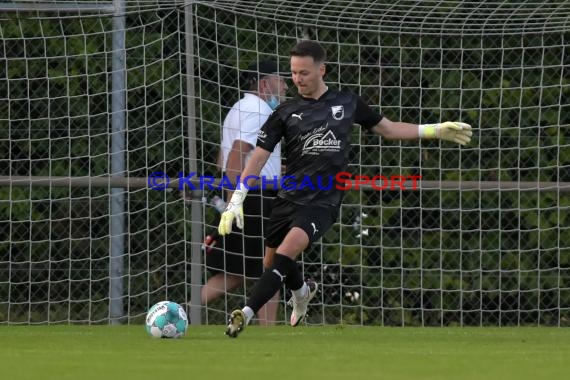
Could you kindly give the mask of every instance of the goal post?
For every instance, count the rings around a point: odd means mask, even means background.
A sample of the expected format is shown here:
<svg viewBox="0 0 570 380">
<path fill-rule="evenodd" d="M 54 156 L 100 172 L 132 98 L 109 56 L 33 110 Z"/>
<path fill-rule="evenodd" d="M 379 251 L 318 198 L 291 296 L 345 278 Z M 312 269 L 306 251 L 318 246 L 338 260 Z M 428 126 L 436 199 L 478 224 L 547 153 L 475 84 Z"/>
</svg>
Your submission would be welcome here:
<svg viewBox="0 0 570 380">
<path fill-rule="evenodd" d="M 120 1 L 108 2 L 33 1 L 1 4 L 0 31 L 2 46 L 0 93 L 3 155 L 1 169 L 5 181 L 1 190 L 2 229 L 0 291 L 0 320 L 5 323 L 109 323 L 138 321 L 156 298 L 186 299 L 191 282 L 186 274 L 186 264 L 191 261 L 192 241 L 203 235 L 186 228 L 190 213 L 183 198 L 123 186 L 125 178 L 146 176 L 148 170 L 175 169 L 188 172 L 188 145 L 197 139 L 191 138 L 184 90 L 184 16 L 173 1 L 168 4 Z M 102 177 L 108 178 L 107 186 L 78 187 L 74 181 L 82 178 L 96 185 Z M 67 186 L 52 186 L 54 177 L 71 179 Z M 19 174 L 31 180 L 26 186 L 17 186 Z M 36 182 L 43 174 L 50 178 L 48 186 Z"/>
<path fill-rule="evenodd" d="M 309 324 L 440 326 L 568 325 L 570 314 L 570 128 L 570 6 L 565 2 L 494 1 L 490 2 L 377 0 L 345 1 L 124 1 L 120 13 L 112 2 L 52 1 L 0 2 L 0 304 L 0 323 L 142 323 L 147 308 L 165 298 L 192 306 L 191 323 L 224 324 L 228 311 L 242 304 L 254 283 L 249 281 L 211 304 L 199 306 L 199 287 L 209 276 L 203 263 L 202 237 L 215 228 L 217 212 L 208 202 L 219 191 L 180 191 L 179 173 L 219 176 L 216 165 L 223 119 L 244 88 L 239 75 L 254 59 L 276 59 L 283 76 L 288 76 L 289 49 L 301 38 L 317 39 L 328 52 L 326 83 L 331 87 L 352 90 L 389 119 L 419 123 L 458 120 L 474 125 L 472 144 L 463 148 L 447 142 L 389 142 L 354 128 L 349 170 L 354 175 L 422 175 L 417 190 L 378 191 L 370 186 L 347 192 L 337 224 L 298 260 L 305 273 L 323 286 L 310 308 Z M 164 192 L 151 189 L 148 178 L 159 171 L 171 179 Z M 124 67 L 113 66 L 116 44 L 113 39 L 124 35 Z M 111 271 L 113 237 L 124 244 L 117 271 Z M 113 156 L 124 158 L 124 168 L 114 171 Z M 124 199 L 124 209 L 113 209 L 114 195 Z M 278 320 L 286 322 L 288 311 L 282 301 Z M 120 297 L 121 313 L 110 310 L 116 297 Z M 113 219 L 125 229 L 117 235 L 112 230 Z M 124 71 L 124 88 L 114 87 L 122 80 L 115 74 Z M 113 128 L 122 114 L 125 129 Z M 124 23 L 113 24 L 113 14 L 124 18 Z M 289 97 L 296 91 L 289 81 Z M 122 144 L 112 141 L 124 135 Z"/>
</svg>

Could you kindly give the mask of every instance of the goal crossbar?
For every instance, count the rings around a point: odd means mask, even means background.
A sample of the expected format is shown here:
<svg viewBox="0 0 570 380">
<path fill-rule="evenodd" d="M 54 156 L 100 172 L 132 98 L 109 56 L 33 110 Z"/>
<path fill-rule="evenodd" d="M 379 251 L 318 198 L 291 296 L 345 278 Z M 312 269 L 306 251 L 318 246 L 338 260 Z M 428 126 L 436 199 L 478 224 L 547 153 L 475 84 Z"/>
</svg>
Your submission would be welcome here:
<svg viewBox="0 0 570 380">
<path fill-rule="evenodd" d="M 112 2 L 92 2 L 72 3 L 60 2 L 56 3 L 36 2 L 0 2 L 0 12 L 43 12 L 47 13 L 54 12 L 70 13 L 91 12 L 107 13 L 111 14 L 115 12 L 116 9 Z"/>
</svg>

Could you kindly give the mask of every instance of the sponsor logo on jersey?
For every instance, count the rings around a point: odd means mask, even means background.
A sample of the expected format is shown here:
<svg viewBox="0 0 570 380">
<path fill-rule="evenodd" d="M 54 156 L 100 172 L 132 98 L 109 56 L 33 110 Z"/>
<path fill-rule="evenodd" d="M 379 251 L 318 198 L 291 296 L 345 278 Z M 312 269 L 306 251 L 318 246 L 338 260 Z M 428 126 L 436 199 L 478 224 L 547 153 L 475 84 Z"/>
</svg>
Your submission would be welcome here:
<svg viewBox="0 0 570 380">
<path fill-rule="evenodd" d="M 331 109 L 332 115 L 335 120 L 339 120 L 343 119 L 344 115 L 344 109 L 343 105 L 338 105 L 340 106 L 332 106 Z"/>
<path fill-rule="evenodd" d="M 328 128 L 321 127 L 301 137 L 304 142 L 302 150 L 302 155 L 308 154 L 311 155 L 317 155 L 322 152 L 339 152 L 341 148 L 341 144 L 342 140 L 337 139 L 332 130 L 328 130 L 327 132 L 323 132 Z"/>
</svg>

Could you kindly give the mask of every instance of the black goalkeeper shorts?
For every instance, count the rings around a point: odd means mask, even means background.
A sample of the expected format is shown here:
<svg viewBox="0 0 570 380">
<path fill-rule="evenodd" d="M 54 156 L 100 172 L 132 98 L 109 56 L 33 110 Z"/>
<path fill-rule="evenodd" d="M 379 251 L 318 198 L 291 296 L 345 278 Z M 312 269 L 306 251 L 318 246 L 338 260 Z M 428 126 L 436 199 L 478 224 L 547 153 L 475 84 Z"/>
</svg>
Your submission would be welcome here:
<svg viewBox="0 0 570 380">
<path fill-rule="evenodd" d="M 267 230 L 265 243 L 267 247 L 273 248 L 277 248 L 281 243 L 291 228 L 296 227 L 303 229 L 307 234 L 309 238 L 309 243 L 307 248 L 314 242 L 321 238 L 325 233 L 336 221 L 338 217 L 340 208 L 337 206 L 326 206 L 304 205 L 296 204 L 288 200 L 277 197 L 273 203 L 272 211 Z"/>
<path fill-rule="evenodd" d="M 250 190 L 245 198 L 243 207 L 244 213 L 244 229 L 240 230 L 234 223 L 232 233 L 223 237 L 218 235 L 216 246 L 207 253 L 205 259 L 206 267 L 213 274 L 223 272 L 236 275 L 245 276 L 249 278 L 259 278 L 263 272 L 263 259 L 265 248 L 263 236 L 271 211 L 272 203 L 275 198 L 276 191 L 270 190 L 263 190 L 263 198 L 260 191 Z"/>
</svg>

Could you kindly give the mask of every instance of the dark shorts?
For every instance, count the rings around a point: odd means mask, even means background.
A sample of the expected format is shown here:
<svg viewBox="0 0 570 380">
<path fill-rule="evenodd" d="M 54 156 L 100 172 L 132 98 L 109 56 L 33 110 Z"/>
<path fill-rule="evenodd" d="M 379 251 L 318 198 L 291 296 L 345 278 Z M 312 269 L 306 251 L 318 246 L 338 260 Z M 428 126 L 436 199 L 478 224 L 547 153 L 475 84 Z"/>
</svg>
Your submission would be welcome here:
<svg viewBox="0 0 570 380">
<path fill-rule="evenodd" d="M 315 241 L 321 238 L 325 233 L 337 220 L 339 213 L 339 206 L 325 206 L 303 205 L 296 204 L 288 200 L 281 198 L 276 198 L 273 203 L 273 207 L 266 233 L 266 238 L 265 243 L 267 247 L 277 248 L 281 243 L 291 228 L 296 227 L 303 229 L 307 234 L 309 238 L 309 244 L 307 248 Z"/>
<path fill-rule="evenodd" d="M 205 262 L 207 268 L 213 274 L 223 272 L 253 278 L 259 278 L 263 272 L 263 258 L 265 247 L 263 237 L 271 210 L 272 203 L 276 192 L 271 190 L 264 190 L 262 198 L 260 191 L 249 191 L 245 199 L 243 208 L 244 212 L 244 230 L 240 230 L 234 223 L 232 233 L 224 237 L 218 236 L 215 248 L 206 254 Z"/>
</svg>

